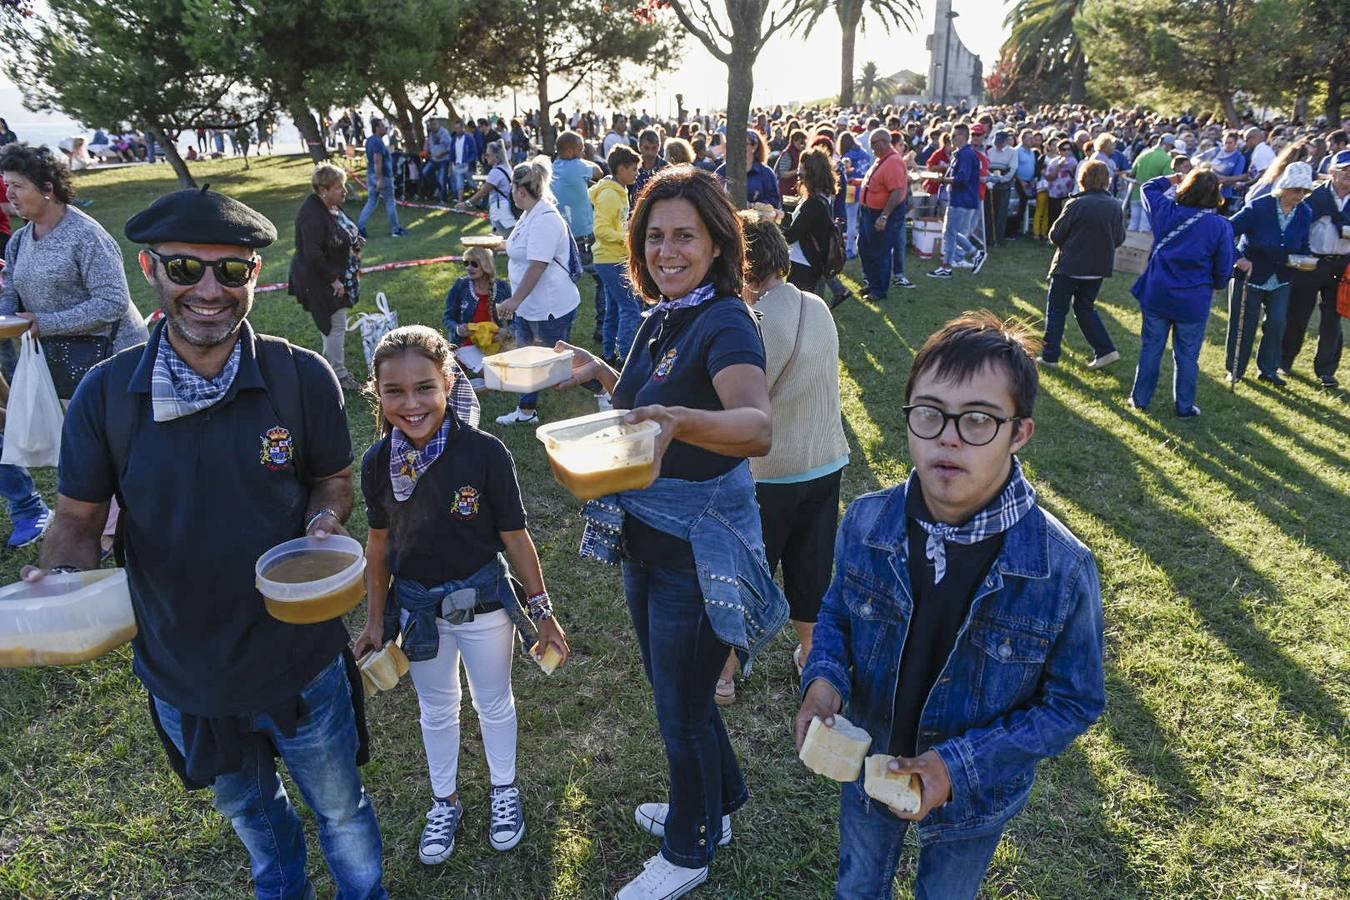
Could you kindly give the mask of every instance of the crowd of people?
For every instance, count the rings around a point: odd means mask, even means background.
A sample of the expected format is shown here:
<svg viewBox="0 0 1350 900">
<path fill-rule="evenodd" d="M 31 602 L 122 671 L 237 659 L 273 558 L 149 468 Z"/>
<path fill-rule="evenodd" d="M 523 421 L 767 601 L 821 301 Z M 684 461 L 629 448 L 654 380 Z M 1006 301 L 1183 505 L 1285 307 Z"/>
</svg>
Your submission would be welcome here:
<svg viewBox="0 0 1350 900">
<path fill-rule="evenodd" d="M 1039 503 L 1017 455 L 1033 439 L 1040 371 L 1063 363 L 1063 328 L 1072 309 L 1100 370 L 1121 357 L 1093 304 L 1129 231 L 1152 233 L 1148 262 L 1132 288 L 1144 314 L 1132 406 L 1149 406 L 1167 338 L 1173 339 L 1176 414 L 1196 416 L 1197 362 L 1214 290 L 1230 287 L 1229 377 L 1241 380 L 1260 324 L 1259 375 L 1276 386 L 1298 357 L 1297 310 L 1322 305 L 1315 374 L 1333 388 L 1341 350 L 1335 295 L 1350 255 L 1350 155 L 1343 131 L 1282 126 L 1238 137 L 1209 120 L 1071 107 L 932 108 L 916 104 L 897 109 L 763 111 L 747 131 L 745 211 L 726 192 L 725 123 L 698 112 L 675 124 L 634 117 L 563 116 L 553 158 L 535 154 L 534 120 L 435 123 L 420 154 L 392 147 L 378 118 L 365 138 L 369 200 L 355 222 L 345 213 L 346 171 L 321 163 L 297 215 L 289 288 L 323 335 L 322 356 L 256 332 L 248 321 L 263 249 L 277 238 L 276 226 L 243 202 L 205 188 L 164 195 L 124 225 L 163 316 L 148 333 L 130 297 L 117 242 L 73 205 L 69 167 L 45 150 L 7 146 L 0 164 L 11 210 L 27 222 L 9 240 L 0 312 L 25 316 L 44 342 L 74 335 L 101 341 L 69 383 L 54 519 L 25 471 L 0 466 L 15 528 L 10 547 L 46 539 L 25 579 L 94 568 L 112 554 L 126 567 L 138 626 L 133 659 L 168 759 L 188 787 L 208 787 L 248 852 L 259 897 L 306 892 L 304 828 L 276 771 L 279 756 L 311 808 L 339 896 L 384 897 L 381 829 L 357 768 L 369 756 L 355 657 L 400 638 L 418 697 L 431 796 L 417 857 L 432 866 L 453 855 L 465 811 L 458 787 L 462 658 L 480 723 L 491 783 L 488 842 L 507 852 L 525 836 L 527 798 L 517 783 L 517 717 L 510 676 L 516 645 L 567 660 L 572 642 L 548 593 L 511 454 L 481 426 L 468 353 L 481 325 L 511 330 L 517 343 L 572 351 L 571 389 L 659 428 L 653 481 L 585 504 L 582 557 L 618 566 L 666 757 L 667 796 L 635 804 L 633 821 L 662 846 L 617 894 L 621 900 L 680 897 L 702 884 L 751 794 L 719 708 L 735 702 L 736 682 L 790 622 L 800 689 L 794 728 L 798 752 L 812 731 L 861 728 L 892 778 L 913 778 L 919 802 L 903 809 L 872 798 L 862 778 L 840 786 L 837 898 L 890 897 L 906 829 L 920 828 L 919 896 L 975 897 L 1007 823 L 1027 804 L 1038 761 L 1064 751 L 1105 707 L 1102 597 L 1092 553 Z M 943 222 L 937 278 L 979 274 L 1000 242 L 1022 238 L 1053 243 L 1044 341 L 988 312 L 962 314 L 931 336 L 915 355 L 901 395 L 912 471 L 905 483 L 855 499 L 839 522 L 841 474 L 848 465 L 832 307 L 850 298 L 839 269 L 857 254 L 867 300 L 884 304 L 890 287 L 917 290 L 905 274 L 909 220 Z M 363 384 L 345 363 L 342 344 L 370 216 L 383 201 L 397 236 L 396 186 L 416 182 L 446 204 L 485 207 L 507 264 L 504 279 L 489 247 L 470 248 L 439 323 L 404 325 L 381 339 Z M 288 537 L 341 535 L 357 499 L 345 394 L 360 390 L 375 404 L 378 438 L 360 461 L 367 534 L 366 623 L 353 643 L 341 621 L 289 626 L 268 615 L 253 582 L 252 560 Z M 572 336 L 586 278 L 596 285 L 592 347 Z M 538 392 L 495 421 L 502 428 L 541 421 Z M 187 568 L 171 535 L 188 533 L 213 556 Z M 286 435 L 259 463 L 257 435 Z"/>
</svg>

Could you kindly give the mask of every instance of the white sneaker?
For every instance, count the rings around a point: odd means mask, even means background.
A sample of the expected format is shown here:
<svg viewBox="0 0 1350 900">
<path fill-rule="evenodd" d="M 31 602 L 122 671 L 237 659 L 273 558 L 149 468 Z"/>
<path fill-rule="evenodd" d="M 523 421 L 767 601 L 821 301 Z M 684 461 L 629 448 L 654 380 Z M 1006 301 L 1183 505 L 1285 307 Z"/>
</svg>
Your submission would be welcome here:
<svg viewBox="0 0 1350 900">
<path fill-rule="evenodd" d="M 1090 370 L 1095 370 L 1103 368 L 1116 362 L 1122 357 L 1118 351 L 1113 351 L 1102 356 L 1094 358 L 1086 367 Z"/>
<path fill-rule="evenodd" d="M 538 415 L 537 410 L 532 410 L 528 411 L 517 408 L 511 412 L 496 418 L 497 424 L 502 425 L 527 424 L 538 422 Z"/>
<path fill-rule="evenodd" d="M 954 261 L 953 266 L 954 268 L 973 269 L 974 263 L 965 258 Z"/>
<path fill-rule="evenodd" d="M 610 393 L 606 392 L 602 392 L 596 395 L 598 409 L 601 411 L 608 411 L 613 409 L 612 397 Z"/>
<path fill-rule="evenodd" d="M 664 837 L 664 825 L 669 809 L 669 803 L 645 803 L 639 805 L 635 810 L 635 819 L 639 828 L 656 837 Z M 724 846 L 729 845 L 732 839 L 732 832 L 731 815 L 722 815 L 722 832 L 717 846 Z"/>
<path fill-rule="evenodd" d="M 670 862 L 659 853 L 644 864 L 643 871 L 619 891 L 614 900 L 674 900 L 687 894 L 706 881 L 709 867 L 687 868 Z"/>
</svg>

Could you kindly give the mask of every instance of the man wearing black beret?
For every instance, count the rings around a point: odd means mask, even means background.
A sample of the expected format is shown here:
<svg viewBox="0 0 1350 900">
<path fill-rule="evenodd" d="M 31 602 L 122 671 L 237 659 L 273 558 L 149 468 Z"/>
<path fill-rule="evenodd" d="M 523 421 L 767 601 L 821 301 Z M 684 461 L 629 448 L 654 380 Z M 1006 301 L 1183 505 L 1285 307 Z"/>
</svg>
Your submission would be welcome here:
<svg viewBox="0 0 1350 900">
<path fill-rule="evenodd" d="M 118 541 L 119 562 L 126 566 L 138 633 L 133 643 L 135 672 L 148 689 L 150 712 L 172 765 L 189 788 L 211 785 L 216 808 L 228 818 L 249 852 L 258 898 L 311 898 L 302 825 L 278 776 L 275 760 L 279 756 L 316 815 L 321 845 L 340 898 L 382 898 L 382 844 L 376 816 L 356 768 L 366 755 L 362 695 L 341 619 L 307 625 L 286 624 L 269 616 L 254 583 L 254 561 L 272 546 L 301 535 L 343 534 L 353 497 L 352 453 L 342 391 L 324 359 L 283 340 L 256 334 L 247 321 L 262 260 L 256 252 L 276 240 L 275 226 L 258 212 L 233 199 L 205 188 L 168 194 L 126 222 L 126 237 L 147 247 L 138 254 L 141 270 L 158 297 L 164 317 L 145 344 L 125 350 L 91 370 L 74 395 L 64 426 L 57 513 L 37 568 L 24 569 L 28 581 L 50 572 L 95 569 L 109 500 L 116 495 L 122 509 Z"/>
</svg>

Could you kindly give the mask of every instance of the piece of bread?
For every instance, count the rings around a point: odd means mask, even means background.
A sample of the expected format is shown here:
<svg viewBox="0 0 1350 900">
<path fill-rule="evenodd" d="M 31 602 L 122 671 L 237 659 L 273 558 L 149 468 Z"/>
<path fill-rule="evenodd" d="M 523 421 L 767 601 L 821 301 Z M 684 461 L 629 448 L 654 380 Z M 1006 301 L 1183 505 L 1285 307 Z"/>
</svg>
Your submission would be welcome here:
<svg viewBox="0 0 1350 900">
<path fill-rule="evenodd" d="M 895 757 L 883 754 L 877 754 L 866 757 L 865 762 L 864 792 L 874 799 L 886 804 L 894 810 L 912 813 L 918 811 L 921 805 L 921 780 L 916 773 L 894 773 L 889 770 L 888 765 Z"/>
<path fill-rule="evenodd" d="M 871 738 L 866 730 L 854 725 L 841 715 L 835 714 L 833 727 L 826 727 L 819 716 L 813 717 L 799 755 L 802 762 L 814 772 L 840 782 L 849 782 L 857 780 L 861 771 L 864 759 L 871 744 Z"/>
<path fill-rule="evenodd" d="M 388 646 L 380 650 L 369 653 L 358 663 L 359 670 L 366 676 L 382 691 L 392 690 L 398 683 L 400 678 L 395 660 L 389 652 Z"/>
<path fill-rule="evenodd" d="M 539 655 L 539 643 L 536 643 L 530 650 L 531 655 L 544 673 L 550 676 L 563 661 L 563 656 L 552 643 L 545 645 L 543 655 Z"/>
</svg>

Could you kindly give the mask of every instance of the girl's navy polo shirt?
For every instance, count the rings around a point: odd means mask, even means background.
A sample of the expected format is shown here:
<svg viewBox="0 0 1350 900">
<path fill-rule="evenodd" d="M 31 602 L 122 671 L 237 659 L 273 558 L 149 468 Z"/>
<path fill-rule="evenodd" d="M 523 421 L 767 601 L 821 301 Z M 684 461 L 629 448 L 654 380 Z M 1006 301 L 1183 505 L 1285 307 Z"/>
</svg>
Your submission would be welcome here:
<svg viewBox="0 0 1350 900">
<path fill-rule="evenodd" d="M 367 450 L 362 465 L 362 486 L 370 528 L 388 530 L 389 570 L 397 577 L 413 579 L 429 587 L 466 578 L 483 567 L 505 548 L 499 532 L 524 530 L 527 524 L 513 459 L 501 440 L 455 420 L 446 446 L 434 463 L 421 475 L 411 496 L 401 503 L 394 498 L 390 473 L 391 440 L 386 437 Z"/>
<path fill-rule="evenodd" d="M 283 623 L 269 616 L 255 585 L 254 563 L 269 548 L 304 534 L 310 491 L 297 477 L 296 460 L 311 479 L 331 476 L 351 466 L 352 454 L 343 396 L 330 366 L 314 352 L 291 347 L 303 402 L 303 423 L 283 422 L 257 362 L 253 330 L 244 322 L 238 374 L 222 402 L 171 422 L 154 422 L 149 392 L 150 372 L 161 329 L 155 329 L 149 343 L 125 351 L 89 372 L 74 395 L 64 425 L 59 476 L 59 493 L 74 500 L 101 504 L 117 493 L 127 501 L 121 512 L 130 592 L 139 633 L 133 642 L 136 672 L 151 693 L 187 714 L 212 717 L 263 712 L 293 698 L 346 646 L 349 637 L 340 619 L 306 626 Z M 120 390 L 132 393 L 137 416 L 130 430 L 124 471 L 117 473 L 109 440 L 107 397 Z M 117 372 L 125 376 L 132 357 L 139 361 L 125 386 L 116 384 Z"/>
<path fill-rule="evenodd" d="M 696 307 L 651 314 L 644 319 L 612 396 L 614 409 L 632 409 L 647 405 L 679 406 L 707 410 L 724 410 L 713 384 L 713 378 L 730 365 L 747 364 L 764 369 L 766 364 L 762 337 L 750 310 L 739 298 L 730 296 L 713 299 Z M 742 457 L 725 456 L 675 439 L 663 455 L 660 476 L 701 482 L 724 474 L 742 462 Z M 668 566 L 692 568 L 692 551 L 688 542 L 673 538 L 631 517 L 626 517 L 625 534 L 627 552 L 631 558 Z"/>
</svg>

